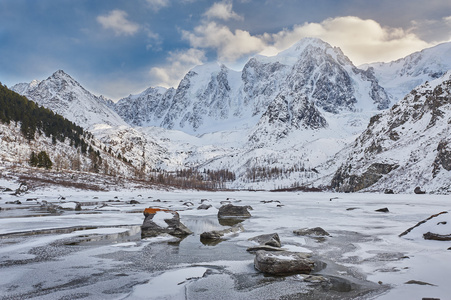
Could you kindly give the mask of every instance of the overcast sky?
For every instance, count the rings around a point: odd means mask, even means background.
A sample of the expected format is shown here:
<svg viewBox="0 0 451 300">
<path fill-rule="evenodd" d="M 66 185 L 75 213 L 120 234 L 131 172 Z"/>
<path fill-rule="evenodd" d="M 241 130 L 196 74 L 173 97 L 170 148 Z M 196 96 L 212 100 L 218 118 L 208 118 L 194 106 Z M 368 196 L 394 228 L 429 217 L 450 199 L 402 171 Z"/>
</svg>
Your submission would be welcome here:
<svg viewBox="0 0 451 300">
<path fill-rule="evenodd" d="M 211 61 L 219 61 L 235 69 L 240 69 L 250 56 L 257 54 L 272 55 L 287 48 L 304 37 L 318 37 L 334 46 L 338 46 L 356 65 L 378 61 L 391 61 L 439 43 L 451 41 L 451 0 L 234 0 L 217 1 L 195 0 L 0 0 L 0 82 L 9 86 L 21 82 L 29 82 L 34 79 L 45 79 L 58 69 L 62 69 L 93 93 L 117 100 L 130 94 L 136 94 L 151 86 L 177 86 L 180 80 L 192 66 Z"/>
</svg>

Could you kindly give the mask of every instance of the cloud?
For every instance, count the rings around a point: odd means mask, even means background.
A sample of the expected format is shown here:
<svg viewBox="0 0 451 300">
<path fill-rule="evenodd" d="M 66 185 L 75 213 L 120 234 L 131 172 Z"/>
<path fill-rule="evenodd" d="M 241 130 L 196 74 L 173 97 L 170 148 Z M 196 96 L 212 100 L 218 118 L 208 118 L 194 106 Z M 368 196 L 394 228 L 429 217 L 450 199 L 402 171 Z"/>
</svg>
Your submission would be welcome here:
<svg viewBox="0 0 451 300">
<path fill-rule="evenodd" d="M 436 44 L 432 42 L 427 42 L 414 33 L 412 28 L 408 29 L 388 27 L 384 27 L 375 21 L 369 19 L 365 20 L 354 16 L 328 18 L 321 23 L 307 23 L 296 25 L 289 29 L 284 29 L 276 33 L 266 33 L 259 35 L 252 35 L 247 31 L 238 29 L 232 32 L 227 26 L 218 24 L 214 22 L 203 22 L 192 31 L 182 31 L 182 38 L 190 42 L 191 47 L 202 49 L 211 49 L 216 51 L 218 60 L 226 62 L 232 62 L 245 56 L 259 53 L 263 55 L 274 55 L 281 51 L 286 49 L 304 37 L 317 37 L 334 46 L 340 47 L 347 56 L 357 65 L 378 61 L 391 61 Z"/>
<path fill-rule="evenodd" d="M 170 5 L 170 0 L 146 0 L 146 1 L 150 6 L 153 10 L 157 11 L 162 8 Z"/>
<path fill-rule="evenodd" d="M 227 27 L 223 25 L 219 25 L 214 22 L 208 22 L 196 27 L 193 32 L 182 31 L 182 38 L 189 41 L 190 45 L 195 48 L 211 48 L 217 51 L 218 57 L 219 60 L 228 61 L 233 61 L 247 54 L 256 53 L 263 50 L 265 47 L 265 42 L 260 38 L 252 35 L 246 31 L 238 29 L 233 32 Z"/>
<path fill-rule="evenodd" d="M 374 20 L 364 20 L 357 17 L 350 16 L 346 17 L 329 18 L 320 23 L 306 23 L 302 25 L 296 25 L 290 30 L 285 29 L 275 34 L 269 35 L 267 34 L 263 37 L 272 45 L 263 51 L 262 54 L 274 54 L 274 50 L 279 51 L 284 50 L 297 41 L 305 37 L 317 37 L 333 45 L 341 48 L 345 54 L 349 56 L 355 65 L 377 61 L 391 61 L 405 56 L 413 52 L 432 46 L 432 45 L 421 39 L 411 31 L 400 28 L 383 27 Z"/>
<path fill-rule="evenodd" d="M 230 19 L 241 20 L 243 20 L 243 17 L 235 13 L 232 9 L 232 3 L 228 1 L 224 1 L 222 2 L 218 2 L 213 4 L 204 14 L 207 18 L 208 19 L 221 19 L 226 21 Z"/>
<path fill-rule="evenodd" d="M 180 81 L 183 77 L 193 66 L 197 65 L 201 65 L 205 60 L 205 52 L 202 50 L 192 48 L 184 51 L 169 52 L 169 56 L 167 59 L 167 65 L 160 67 L 155 67 L 151 68 L 150 73 L 152 80 L 152 85 L 157 86 L 170 87 L 177 86 Z"/>
<path fill-rule="evenodd" d="M 108 29 L 112 29 L 116 35 L 134 35 L 139 29 L 139 25 L 127 20 L 126 17 L 128 16 L 126 12 L 121 10 L 112 10 L 108 15 L 104 16 L 98 16 L 97 21 L 101 24 L 103 28 Z"/>
<path fill-rule="evenodd" d="M 237 29 L 233 31 L 228 27 L 209 20 L 203 20 L 200 25 L 196 27 L 191 31 L 181 30 L 182 38 L 188 42 L 193 49 L 183 52 L 174 52 L 170 54 L 167 65 L 151 69 L 151 75 L 158 84 L 165 86 L 176 86 L 185 73 L 192 67 L 203 62 L 207 51 L 215 51 L 217 60 L 239 67 L 247 57 L 257 54 L 268 55 L 274 55 L 288 48 L 301 39 L 307 37 L 317 37 L 334 46 L 340 47 L 345 54 L 352 60 L 355 65 L 379 61 L 387 62 L 401 58 L 412 53 L 435 45 L 440 42 L 428 42 L 422 39 L 416 34 L 413 26 L 407 29 L 381 26 L 378 22 L 370 19 L 363 19 L 353 16 L 330 18 L 318 23 L 306 23 L 293 26 L 275 33 L 266 33 L 259 35 L 252 35 L 248 31 Z M 444 18 L 443 22 L 451 21 L 451 18 Z"/>
</svg>

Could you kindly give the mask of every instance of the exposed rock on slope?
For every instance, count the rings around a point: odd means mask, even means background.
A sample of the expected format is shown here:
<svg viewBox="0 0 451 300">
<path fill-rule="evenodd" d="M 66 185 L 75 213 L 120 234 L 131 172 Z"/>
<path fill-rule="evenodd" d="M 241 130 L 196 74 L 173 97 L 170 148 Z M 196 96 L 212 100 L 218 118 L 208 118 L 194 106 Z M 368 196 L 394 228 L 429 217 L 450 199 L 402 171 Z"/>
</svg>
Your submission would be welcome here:
<svg viewBox="0 0 451 300">
<path fill-rule="evenodd" d="M 345 151 L 349 153 L 346 160 L 335 174 L 331 186 L 338 191 L 381 190 L 388 188 L 398 192 L 412 192 L 416 186 L 424 187 L 427 191 L 438 192 L 451 192 L 451 184 L 449 180 L 451 166 L 451 139 L 450 135 L 451 113 L 451 71 L 440 78 L 431 82 L 424 84 L 415 89 L 396 105 L 389 110 L 372 118 L 368 127 L 352 145 Z"/>
</svg>

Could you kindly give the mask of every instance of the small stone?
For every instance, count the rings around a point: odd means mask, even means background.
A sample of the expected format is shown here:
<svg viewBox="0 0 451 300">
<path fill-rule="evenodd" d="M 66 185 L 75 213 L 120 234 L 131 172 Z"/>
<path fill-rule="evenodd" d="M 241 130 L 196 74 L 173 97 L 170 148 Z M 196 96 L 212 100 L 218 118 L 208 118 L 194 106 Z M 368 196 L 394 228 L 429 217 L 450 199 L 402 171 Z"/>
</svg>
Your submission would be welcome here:
<svg viewBox="0 0 451 300">
<path fill-rule="evenodd" d="M 383 208 L 375 210 L 376 212 L 380 212 L 387 213 L 389 212 L 389 209 L 385 207 L 386 208 Z"/>
<path fill-rule="evenodd" d="M 277 233 L 273 233 L 271 234 L 266 234 L 257 236 L 249 239 L 249 241 L 253 241 L 261 245 L 263 245 L 275 247 L 281 247 L 281 244 L 280 239 Z"/>
<path fill-rule="evenodd" d="M 391 189 L 385 189 L 384 192 L 384 194 L 394 194 L 394 191 Z"/>
<path fill-rule="evenodd" d="M 308 236 L 330 236 L 330 234 L 326 231 L 320 227 L 316 227 L 314 228 L 309 228 L 311 229 L 306 228 L 295 230 L 292 232 L 297 235 Z"/>
<path fill-rule="evenodd" d="M 417 194 L 424 194 L 427 192 L 420 190 L 422 189 L 418 186 L 414 189 L 414 193 Z"/>
<path fill-rule="evenodd" d="M 434 286 L 436 285 L 425 282 L 415 280 L 411 280 L 404 283 L 406 284 L 410 284 L 421 285 L 425 285 Z"/>
<path fill-rule="evenodd" d="M 202 204 L 196 209 L 201 210 L 207 210 L 213 206 L 209 204 Z"/>
</svg>

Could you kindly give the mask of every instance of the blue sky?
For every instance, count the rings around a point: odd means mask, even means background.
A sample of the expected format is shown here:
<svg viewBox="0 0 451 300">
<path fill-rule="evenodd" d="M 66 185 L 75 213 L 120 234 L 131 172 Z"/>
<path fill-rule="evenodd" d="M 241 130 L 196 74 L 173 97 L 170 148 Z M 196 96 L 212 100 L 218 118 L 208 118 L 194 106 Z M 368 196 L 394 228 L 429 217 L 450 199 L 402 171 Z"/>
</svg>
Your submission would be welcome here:
<svg viewBox="0 0 451 300">
<path fill-rule="evenodd" d="M 138 93 L 151 86 L 176 86 L 185 73 L 195 65 L 217 60 L 238 70 L 249 57 L 256 54 L 273 55 L 304 37 L 311 36 L 318 37 L 341 49 L 356 65 L 377 61 L 390 61 L 427 47 L 451 40 L 451 1 L 447 0 L 288 0 L 226 0 L 220 1 L 188 0 L 0 0 L 0 82 L 9 86 L 21 82 L 29 82 L 34 79 L 45 79 L 58 69 L 63 69 L 91 92 L 117 100 L 130 94 Z"/>
</svg>

